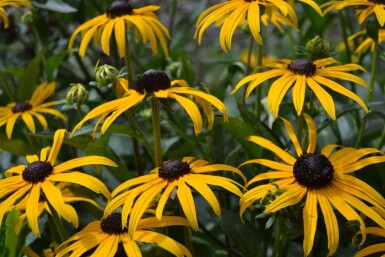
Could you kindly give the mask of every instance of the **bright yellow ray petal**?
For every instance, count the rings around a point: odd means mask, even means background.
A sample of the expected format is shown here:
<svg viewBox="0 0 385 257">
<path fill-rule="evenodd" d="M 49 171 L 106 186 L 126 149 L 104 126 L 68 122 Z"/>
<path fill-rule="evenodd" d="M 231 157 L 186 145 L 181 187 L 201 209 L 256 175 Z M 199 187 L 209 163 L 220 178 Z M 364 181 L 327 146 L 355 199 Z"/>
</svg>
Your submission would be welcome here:
<svg viewBox="0 0 385 257">
<path fill-rule="evenodd" d="M 379 163 L 385 162 L 385 156 L 372 156 L 358 161 L 352 164 L 342 168 L 338 169 L 338 173 L 348 173 L 359 170 L 369 165 Z"/>
<path fill-rule="evenodd" d="M 92 256 L 99 257 L 114 257 L 117 250 L 118 250 L 119 236 L 117 235 L 111 235 L 101 242 L 93 253 Z"/>
<path fill-rule="evenodd" d="M 27 195 L 26 210 L 26 214 L 28 222 L 28 224 L 34 234 L 38 237 L 40 237 L 40 232 L 38 224 L 38 207 L 40 195 L 40 190 L 41 188 L 40 183 L 36 183 L 32 188 L 28 196 Z"/>
<path fill-rule="evenodd" d="M 321 8 L 312 0 L 300 0 L 300 2 L 303 2 L 309 5 L 321 16 L 323 16 L 323 14 Z"/>
<path fill-rule="evenodd" d="M 36 117 L 42 126 L 44 130 L 48 128 L 48 124 L 44 116 L 39 113 L 32 111 L 30 111 L 30 114 Z"/>
<path fill-rule="evenodd" d="M 130 189 L 130 187 L 132 187 L 136 185 L 145 183 L 157 180 L 158 182 L 162 180 L 160 179 L 159 181 L 159 177 L 157 173 L 156 174 L 152 174 L 140 176 L 129 180 L 121 184 L 113 190 L 112 195 L 114 197 L 119 193 L 124 190 Z"/>
<path fill-rule="evenodd" d="M 337 148 L 342 146 L 335 144 L 331 144 L 326 146 L 321 150 L 321 154 L 325 155 L 328 159 L 330 156 L 330 154 Z"/>
<path fill-rule="evenodd" d="M 301 146 L 296 135 L 294 131 L 294 129 L 291 123 L 285 119 L 281 117 L 281 120 L 284 122 L 285 128 L 290 138 L 294 145 L 296 150 L 297 156 L 301 156 L 303 154 Z"/>
<path fill-rule="evenodd" d="M 288 153 L 277 146 L 270 141 L 262 137 L 256 136 L 251 136 L 247 139 L 250 141 L 274 153 L 280 158 L 288 164 L 293 166 L 296 161 L 296 159 L 289 154 Z"/>
<path fill-rule="evenodd" d="M 127 256 L 134 257 L 142 257 L 141 251 L 140 250 L 138 246 L 135 241 L 129 238 L 123 241 L 123 246 L 127 255 Z M 140 235 L 140 234 L 141 233 L 137 234 Z"/>
<path fill-rule="evenodd" d="M 119 17 L 120 18 L 116 18 L 115 28 L 114 29 L 116 42 L 118 47 L 119 53 L 120 58 L 123 58 L 125 56 L 126 42 L 126 34 L 125 21 L 124 19 Z"/>
<path fill-rule="evenodd" d="M 221 187 L 231 192 L 240 197 L 242 196 L 242 192 L 240 190 L 237 186 L 242 187 L 241 185 L 234 181 L 230 179 L 225 177 L 209 175 L 204 175 L 196 174 L 193 176 L 202 181 L 205 181 L 206 184 Z"/>
<path fill-rule="evenodd" d="M 276 117 L 278 117 L 279 108 L 282 101 L 287 92 L 299 76 L 290 74 L 291 73 L 286 74 L 275 81 L 274 81 L 269 90 L 268 95 L 268 106 L 270 110 L 275 116 Z"/>
<path fill-rule="evenodd" d="M 83 38 L 82 38 L 79 50 L 79 55 L 83 58 L 85 55 L 87 47 L 89 44 L 96 31 L 99 28 L 97 26 L 90 28 L 83 36 Z"/>
<path fill-rule="evenodd" d="M 297 112 L 298 117 L 300 114 L 301 116 L 303 105 L 304 105 L 306 88 L 306 76 L 304 75 L 298 75 L 295 83 L 293 89 L 292 94 L 294 106 Z"/>
<path fill-rule="evenodd" d="M 14 114 L 10 117 L 9 118 L 6 125 L 6 132 L 8 139 L 11 139 L 12 132 L 16 121 L 20 116 L 20 113 L 16 113 Z"/>
<path fill-rule="evenodd" d="M 354 257 L 364 257 L 369 256 L 376 253 L 385 252 L 385 243 L 378 243 L 380 244 L 375 244 L 368 246 L 364 248 L 358 252 L 356 253 Z M 383 255 L 381 256 L 383 257 Z"/>
<path fill-rule="evenodd" d="M 336 119 L 335 108 L 333 99 L 328 92 L 327 92 L 314 80 L 310 77 L 308 77 L 307 80 L 307 84 L 311 89 L 317 97 L 327 114 L 334 120 Z"/>
<path fill-rule="evenodd" d="M 185 180 L 187 184 L 188 184 L 196 190 L 209 204 L 213 209 L 215 214 L 219 217 L 221 215 L 221 211 L 219 203 L 215 195 L 211 189 L 204 183 L 206 182 L 196 179 L 192 174 L 191 176 L 187 175 L 185 175 Z"/>
<path fill-rule="evenodd" d="M 309 144 L 307 149 L 307 153 L 314 153 L 316 148 L 317 136 L 317 131 L 314 120 L 308 114 L 304 114 L 304 117 L 307 124 L 309 136 Z"/>
<path fill-rule="evenodd" d="M 295 185 L 294 185 L 285 192 L 279 196 L 269 205 L 267 207 L 263 212 L 267 213 L 275 212 L 283 208 L 294 205 L 301 201 L 306 194 L 307 190 L 307 188 L 298 184 L 297 184 Z"/>
<path fill-rule="evenodd" d="M 312 249 L 314 242 L 314 238 L 316 230 L 318 217 L 317 206 L 317 190 L 315 189 L 309 189 L 307 192 L 307 196 L 305 205 L 303 209 L 304 231 L 304 235 L 303 248 L 305 256 L 309 255 Z"/>
<path fill-rule="evenodd" d="M 82 156 L 84 157 L 79 157 L 65 162 L 58 165 L 54 167 L 54 171 L 53 172 L 54 174 L 72 170 L 76 168 L 88 165 L 105 165 L 115 167 L 117 167 L 117 164 L 109 159 L 105 157 L 101 156 Z"/>
<path fill-rule="evenodd" d="M 105 54 L 109 56 L 110 54 L 110 40 L 112 32 L 114 27 L 115 21 L 115 19 L 112 19 L 108 21 L 108 23 L 104 26 L 103 31 L 101 37 L 101 43 L 102 49 Z"/>
<path fill-rule="evenodd" d="M 207 165 L 199 167 L 191 167 L 191 172 L 194 173 L 204 173 L 222 171 L 229 171 L 237 174 L 240 175 L 246 184 L 246 178 L 240 170 L 236 168 L 229 165 L 221 164 L 209 164 L 211 165 Z"/>
<path fill-rule="evenodd" d="M 48 159 L 52 166 L 54 166 L 56 162 L 56 159 L 57 157 L 63 141 L 66 131 L 65 129 L 60 129 L 55 132 L 52 146 Z"/>
<path fill-rule="evenodd" d="M 250 2 L 248 11 L 247 16 L 248 16 L 247 20 L 250 28 L 250 30 L 254 38 L 257 42 L 258 44 L 262 45 L 262 38 L 260 34 L 260 9 L 259 4 L 260 3 L 252 1 L 254 2 Z"/>
<path fill-rule="evenodd" d="M 158 205 L 156 209 L 156 218 L 161 221 L 164 208 L 165 205 L 171 194 L 174 190 L 178 183 L 175 181 L 173 181 L 168 184 L 166 188 L 162 194 L 161 198 L 159 200 Z"/>
<path fill-rule="evenodd" d="M 187 219 L 181 217 L 175 216 L 164 216 L 160 222 L 156 217 L 152 217 L 144 218 L 140 220 L 138 225 L 137 230 L 140 230 L 150 228 L 158 228 L 166 226 L 190 226 Z"/>
<path fill-rule="evenodd" d="M 284 171 L 291 173 L 293 172 L 293 166 L 285 164 L 278 162 L 273 161 L 266 159 L 254 159 L 243 162 L 240 166 L 242 166 L 248 164 L 260 164 L 264 166 L 268 167 L 275 170 Z"/>
<path fill-rule="evenodd" d="M 33 133 L 35 133 L 36 132 L 35 125 L 34 121 L 30 113 L 28 112 L 23 112 L 21 116 L 22 119 L 26 125 L 29 130 Z"/>
<path fill-rule="evenodd" d="M 261 173 L 257 175 L 246 184 L 246 188 L 250 186 L 252 184 L 259 181 L 269 179 L 286 178 L 293 177 L 293 172 L 281 171 L 272 171 L 274 172 L 269 172 Z"/>
<path fill-rule="evenodd" d="M 331 205 L 330 204 L 328 200 L 323 193 L 323 189 L 318 189 L 317 193 L 318 201 L 320 205 L 323 215 L 325 223 L 327 233 L 329 254 L 330 256 L 334 254 L 338 246 L 339 240 L 339 230 L 337 220 Z"/>
<path fill-rule="evenodd" d="M 22 197 L 32 188 L 32 184 L 31 184 L 21 188 L 17 191 L 11 195 L 6 198 L 5 200 L 0 203 L 0 225 L 2 224 L 3 218 L 5 213 L 10 210 L 10 206 L 11 208 L 17 200 Z"/>
<path fill-rule="evenodd" d="M 195 205 L 191 190 L 188 186 L 181 182 L 178 186 L 177 192 L 177 196 L 179 200 L 180 204 L 185 215 L 191 225 L 192 228 L 197 229 L 198 229 L 198 222 L 197 218 Z"/>
<path fill-rule="evenodd" d="M 61 182 L 65 182 L 77 184 L 85 187 L 97 193 L 102 193 L 107 199 L 111 199 L 111 196 L 109 191 L 105 185 L 98 179 L 97 178 L 87 174 L 79 172 L 73 171 L 74 172 L 66 173 L 60 173 L 51 175 L 46 179 L 50 181 Z"/>
</svg>

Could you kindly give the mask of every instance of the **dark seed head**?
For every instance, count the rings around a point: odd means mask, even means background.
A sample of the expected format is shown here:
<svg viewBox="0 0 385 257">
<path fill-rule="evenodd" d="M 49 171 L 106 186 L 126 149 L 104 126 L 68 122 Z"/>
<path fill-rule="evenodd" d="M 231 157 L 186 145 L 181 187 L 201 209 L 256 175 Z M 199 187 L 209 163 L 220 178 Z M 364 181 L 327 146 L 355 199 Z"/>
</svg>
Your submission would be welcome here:
<svg viewBox="0 0 385 257">
<path fill-rule="evenodd" d="M 158 176 L 166 180 L 172 181 L 176 180 L 184 175 L 189 173 L 191 170 L 189 164 L 180 160 L 172 160 L 165 162 L 159 169 Z"/>
<path fill-rule="evenodd" d="M 19 102 L 21 103 L 16 103 L 16 105 L 12 108 L 12 112 L 15 113 L 20 112 L 24 112 L 28 110 L 32 109 L 32 105 L 31 105 L 27 102 Z"/>
<path fill-rule="evenodd" d="M 303 75 L 310 76 L 315 74 L 316 70 L 316 65 L 311 62 L 310 60 L 302 59 L 296 59 L 298 60 L 294 60 L 287 66 L 287 70 L 288 69 L 294 73 L 299 75 Z"/>
<path fill-rule="evenodd" d="M 128 231 L 127 228 L 122 228 L 121 218 L 121 213 L 112 213 L 104 219 L 101 220 L 100 226 L 103 232 L 104 232 L 108 234 L 114 234 L 116 235 L 121 234 Z"/>
<path fill-rule="evenodd" d="M 23 179 L 28 182 L 33 183 L 43 182 L 47 176 L 48 177 L 51 174 L 53 170 L 53 166 L 47 161 L 36 161 L 31 163 L 23 170 L 22 175 Z"/>
<path fill-rule="evenodd" d="M 308 153 L 300 156 L 294 164 L 293 169 L 294 176 L 297 182 L 304 186 L 308 188 L 321 188 L 327 186 L 333 179 L 334 170 L 332 165 L 328 158 L 322 154 L 312 153 Z"/>
<path fill-rule="evenodd" d="M 385 0 L 369 0 L 367 1 L 372 2 L 376 4 L 380 4 L 385 5 Z"/>
<path fill-rule="evenodd" d="M 125 15 L 129 15 L 133 13 L 133 8 L 129 4 L 124 1 L 114 1 L 112 4 L 107 7 L 106 12 L 108 17 L 110 18 L 114 18 L 119 17 Z"/>
<path fill-rule="evenodd" d="M 138 76 L 136 87 L 137 91 L 141 93 L 151 93 L 155 92 L 159 90 L 163 90 L 167 89 L 171 87 L 171 81 L 167 74 L 161 71 L 150 69 L 144 73 L 140 76 Z"/>
</svg>

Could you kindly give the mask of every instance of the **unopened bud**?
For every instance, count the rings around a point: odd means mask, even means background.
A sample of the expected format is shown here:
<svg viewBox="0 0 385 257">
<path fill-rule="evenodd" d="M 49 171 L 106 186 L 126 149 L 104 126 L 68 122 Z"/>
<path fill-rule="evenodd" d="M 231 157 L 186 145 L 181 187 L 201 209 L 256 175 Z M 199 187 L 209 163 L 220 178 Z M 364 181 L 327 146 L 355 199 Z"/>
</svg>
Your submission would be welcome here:
<svg viewBox="0 0 385 257">
<path fill-rule="evenodd" d="M 33 22 L 33 12 L 30 10 L 26 12 L 21 16 L 21 22 L 25 24 L 29 24 Z"/>
<path fill-rule="evenodd" d="M 100 87 L 106 87 L 113 83 L 119 74 L 119 70 L 114 67 L 106 64 L 95 68 L 95 78 Z"/>
<path fill-rule="evenodd" d="M 310 40 L 308 42 L 306 45 L 306 49 L 307 51 L 310 55 L 312 60 L 322 59 L 323 58 L 330 57 L 331 50 L 330 45 L 328 41 L 323 39 L 317 35 L 317 36 Z"/>
<path fill-rule="evenodd" d="M 66 96 L 66 101 L 71 105 L 75 103 L 80 104 L 84 103 L 88 96 L 88 92 L 84 86 L 82 84 L 78 83 L 71 83 L 70 86 L 71 87 Z"/>
</svg>

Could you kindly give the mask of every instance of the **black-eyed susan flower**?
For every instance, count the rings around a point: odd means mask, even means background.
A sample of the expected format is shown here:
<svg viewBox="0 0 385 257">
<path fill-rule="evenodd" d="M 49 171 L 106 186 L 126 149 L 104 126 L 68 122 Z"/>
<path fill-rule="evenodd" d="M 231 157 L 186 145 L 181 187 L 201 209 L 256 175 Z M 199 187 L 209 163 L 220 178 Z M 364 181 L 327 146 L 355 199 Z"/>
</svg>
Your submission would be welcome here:
<svg viewBox="0 0 385 257">
<path fill-rule="evenodd" d="M 151 230 L 152 229 L 167 226 L 188 226 L 188 222 L 184 218 L 171 216 L 165 217 L 162 221 L 158 221 L 155 217 L 145 218 L 140 220 L 138 225 L 132 236 L 128 236 L 127 229 L 121 224 L 121 213 L 113 213 L 102 219 L 89 223 L 84 229 L 74 235 L 58 247 L 56 251 L 56 257 L 68 256 L 71 257 L 79 257 L 88 251 L 93 251 L 92 257 L 114 257 L 119 245 L 122 245 L 127 256 L 132 257 L 141 257 L 142 255 L 137 242 L 147 243 L 149 244 L 153 243 L 164 249 L 177 257 L 192 256 L 188 249 L 173 239 L 167 236 Z"/>
<path fill-rule="evenodd" d="M 195 102 L 181 95 L 192 96 L 202 107 L 203 111 L 206 115 L 208 120 L 208 130 L 212 128 L 214 120 L 214 112 L 211 105 L 215 106 L 222 114 L 225 121 L 228 119 L 226 107 L 220 100 L 213 96 L 196 89 L 189 87 L 185 80 L 170 80 L 166 73 L 154 70 L 149 70 L 142 75 L 138 77 L 136 89 L 129 89 L 128 81 L 124 79 L 117 80 L 117 88 L 121 88 L 125 90 L 123 97 L 103 104 L 90 111 L 75 127 L 72 134 L 84 124 L 88 120 L 101 116 L 95 126 L 94 135 L 99 124 L 105 119 L 101 129 L 103 135 L 113 121 L 126 111 L 143 101 L 147 96 L 151 97 L 155 97 L 159 99 L 174 99 L 181 105 L 193 121 L 195 134 L 199 134 L 202 129 L 202 116 Z"/>
<path fill-rule="evenodd" d="M 72 207 L 71 203 L 79 202 L 88 203 L 100 209 L 100 207 L 96 201 L 87 197 L 83 197 L 74 193 L 72 187 L 70 188 L 67 183 L 59 183 L 55 186 L 61 191 L 63 201 L 67 209 L 73 209 L 70 211 L 76 215 L 76 220 L 73 222 L 76 227 L 78 226 L 78 220 L 76 210 Z M 29 198 L 23 198 L 15 207 L 23 213 L 19 217 L 15 226 L 15 230 L 17 234 L 18 234 L 24 222 L 27 217 L 27 213 L 25 212 L 26 208 L 27 200 Z M 41 191 L 37 208 L 37 217 L 40 217 L 43 213 L 47 213 L 52 214 L 46 198 Z"/>
<path fill-rule="evenodd" d="M 280 77 L 274 81 L 270 87 L 268 94 L 268 106 L 271 112 L 277 117 L 278 115 L 280 104 L 288 90 L 293 86 L 292 94 L 294 106 L 299 116 L 302 112 L 303 106 L 305 101 L 306 87 L 309 87 L 314 93 L 329 116 L 334 120 L 336 119 L 334 100 L 331 96 L 321 85 L 331 90 L 346 96 L 355 101 L 368 113 L 368 108 L 360 97 L 343 86 L 329 78 L 351 81 L 368 88 L 367 82 L 357 76 L 347 73 L 348 71 L 359 70 L 365 70 L 362 66 L 355 64 L 338 65 L 338 61 L 330 57 L 312 61 L 305 59 L 298 59 L 294 60 L 284 59 L 264 65 L 264 67 L 271 68 L 270 70 L 249 75 L 239 81 L 231 93 L 235 93 L 241 87 L 250 82 L 246 91 L 246 98 L 248 98 L 252 91 L 263 82 L 275 77 Z"/>
<path fill-rule="evenodd" d="M 26 206 L 25 210 L 29 226 L 36 236 L 41 236 L 38 225 L 39 203 L 39 199 L 43 196 L 46 200 L 55 210 L 61 217 L 77 226 L 78 217 L 74 209 L 65 203 L 58 182 L 63 182 L 77 184 L 85 187 L 97 193 L 102 193 L 106 198 L 110 199 L 110 192 L 102 182 L 93 176 L 77 171 L 70 171 L 85 165 L 103 165 L 116 166 L 116 164 L 107 158 L 99 156 L 88 156 L 80 157 L 57 164 L 57 159 L 65 134 L 65 129 L 60 129 L 55 132 L 52 147 L 43 148 L 40 153 L 40 158 L 36 155 L 29 155 L 25 157 L 29 165 L 19 165 L 5 171 L 6 178 L 0 180 L 0 198 L 2 201 L 0 204 L 0 226 L 5 213 L 17 205 L 24 198 L 26 198 Z"/>
<path fill-rule="evenodd" d="M 32 5 L 29 0 L 0 0 L 0 18 L 3 20 L 5 29 L 6 28 L 8 28 L 9 24 L 9 22 L 7 14 L 4 8 L 5 7 L 9 6 L 13 6 L 19 8 L 23 7 L 23 6 L 27 7 L 31 7 Z"/>
<path fill-rule="evenodd" d="M 340 10 L 346 7 L 352 6 L 356 7 L 358 18 L 358 23 L 361 24 L 372 14 L 375 14 L 377 20 L 381 27 L 385 25 L 385 2 L 382 0 L 336 0 L 332 1 L 328 1 L 322 4 L 321 8 L 325 8 L 324 13 L 330 12 L 335 9 Z"/>
<path fill-rule="evenodd" d="M 210 25 L 214 23 L 223 25 L 222 26 L 219 37 L 221 47 L 226 53 L 231 47 L 232 37 L 237 27 L 246 21 L 254 38 L 259 44 L 262 44 L 262 37 L 260 33 L 260 20 L 262 15 L 261 6 L 267 9 L 272 6 L 277 8 L 284 16 L 288 16 L 293 24 L 297 24 L 297 18 L 293 7 L 285 1 L 281 0 L 230 0 L 217 4 L 205 10 L 198 18 L 194 38 L 198 38 L 198 43 L 201 44 L 203 33 Z"/>
<path fill-rule="evenodd" d="M 385 162 L 385 156 L 378 149 L 372 148 L 357 149 L 349 147 L 344 147 L 334 144 L 324 146 L 320 153 L 316 152 L 317 129 L 311 117 L 305 114 L 304 116 L 308 127 L 309 135 L 309 144 L 305 154 L 302 150 L 299 141 L 294 132 L 293 126 L 287 121 L 283 119 L 286 130 L 295 148 L 297 157 L 293 156 L 270 141 L 258 136 L 249 137 L 250 141 L 276 154 L 283 162 L 278 162 L 265 159 L 255 159 L 247 161 L 240 165 L 251 164 L 258 164 L 268 167 L 270 171 L 259 174 L 249 181 L 246 186 L 249 190 L 242 196 L 241 201 L 240 215 L 242 216 L 246 209 L 254 203 L 278 187 L 282 193 L 270 202 L 264 211 L 266 213 L 274 213 L 286 207 L 295 205 L 305 200 L 303 210 L 304 234 L 303 249 L 306 257 L 312 250 L 317 225 L 318 215 L 317 206 L 319 206 L 323 215 L 327 232 L 329 255 L 333 254 L 337 249 L 339 241 L 339 230 L 335 210 L 339 211 L 348 221 L 358 221 L 365 239 L 365 225 L 359 213 L 361 212 L 381 226 L 385 228 L 385 220 L 366 203 L 368 203 L 384 211 L 385 205 L 385 199 L 368 184 L 349 174 L 372 164 Z M 264 184 L 254 187 L 250 185 L 265 180 L 271 180 L 269 184 Z"/>
<path fill-rule="evenodd" d="M 39 121 L 43 128 L 43 129 L 47 129 L 48 125 L 46 120 L 42 113 L 45 113 L 53 115 L 65 120 L 67 118 L 60 112 L 50 107 L 58 104 L 59 101 L 52 101 L 44 103 L 45 100 L 52 95 L 54 91 L 56 86 L 56 82 L 52 82 L 47 85 L 47 83 L 43 83 L 39 85 L 33 93 L 31 99 L 27 101 L 23 102 L 13 102 L 4 107 L 0 107 L 0 127 L 6 124 L 6 133 L 8 138 L 11 138 L 13 129 L 16 122 L 19 118 L 21 118 L 31 133 L 35 133 L 36 129 L 35 126 L 34 117 Z"/>
<path fill-rule="evenodd" d="M 348 37 L 348 44 L 354 46 L 356 41 L 358 42 L 357 46 L 355 47 L 354 48 L 354 53 L 360 56 L 365 53 L 369 51 L 372 52 L 374 51 L 375 44 L 374 40 L 370 37 L 367 36 L 366 31 L 367 30 L 362 30 Z M 384 42 L 385 40 L 385 29 L 379 29 L 378 32 L 378 43 Z"/>
<path fill-rule="evenodd" d="M 192 157 L 185 157 L 181 160 L 170 160 L 163 163 L 161 167 L 153 169 L 150 174 L 131 179 L 118 186 L 112 193 L 113 198 L 107 205 L 105 211 L 105 216 L 112 212 L 120 206 L 123 206 L 122 213 L 122 224 L 125 228 L 127 218 L 130 212 L 130 221 L 128 225 L 128 233 L 133 236 L 139 221 L 146 210 L 157 196 L 161 193 L 155 213 L 158 220 L 163 220 L 163 211 L 166 203 L 175 190 L 175 194 L 178 199 L 183 212 L 194 230 L 198 228 L 198 221 L 196 213 L 196 209 L 192 193 L 192 189 L 199 193 L 209 204 L 213 209 L 215 214 L 220 216 L 221 212 L 219 203 L 215 195 L 208 185 L 220 187 L 238 196 L 243 195 L 240 189 L 241 185 L 235 181 L 226 177 L 212 175 L 206 174 L 209 173 L 227 171 L 238 174 L 245 182 L 246 180 L 241 171 L 231 166 L 222 164 L 210 164 L 204 160 L 197 160 Z"/>
<path fill-rule="evenodd" d="M 101 46 L 104 53 L 110 56 L 110 41 L 113 31 L 118 48 L 120 57 L 124 57 L 126 49 L 126 32 L 134 28 L 135 40 L 138 41 L 142 39 L 143 43 L 150 42 L 151 49 L 154 55 L 158 53 L 157 40 L 160 42 L 166 57 L 168 56 L 168 50 L 165 36 L 170 38 L 168 30 L 159 20 L 154 12 L 160 8 L 159 6 L 151 5 L 134 9 L 131 5 L 124 1 L 115 1 L 109 6 L 108 6 L 105 13 L 90 20 L 79 26 L 73 33 L 69 41 L 68 48 L 72 51 L 75 38 L 81 32 L 82 38 L 79 50 L 79 55 L 84 57 L 87 47 L 93 37 L 96 44 Z"/>
<path fill-rule="evenodd" d="M 355 257 L 377 256 L 376 253 L 379 256 L 383 256 L 385 255 L 380 255 L 380 253 L 385 253 L 385 243 L 382 238 L 385 238 L 385 229 L 380 227 L 367 227 L 366 229 L 366 233 L 371 235 L 374 237 L 372 238 L 376 240 L 376 243 L 367 246 L 357 252 L 354 256 Z M 375 207 L 373 207 L 373 208 L 381 217 L 385 219 L 385 212 L 384 212 L 379 209 Z M 356 244 L 356 242 L 359 236 L 361 236 L 361 232 L 359 232 L 352 238 L 353 244 Z M 379 240 L 377 242 L 377 239 L 381 239 Z"/>
</svg>

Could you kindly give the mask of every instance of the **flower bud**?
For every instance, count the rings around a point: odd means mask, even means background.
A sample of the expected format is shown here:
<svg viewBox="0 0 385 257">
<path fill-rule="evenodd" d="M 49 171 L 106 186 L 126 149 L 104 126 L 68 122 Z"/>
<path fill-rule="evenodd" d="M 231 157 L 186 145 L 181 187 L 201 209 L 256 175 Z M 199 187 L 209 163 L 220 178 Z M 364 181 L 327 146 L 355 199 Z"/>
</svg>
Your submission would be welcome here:
<svg viewBox="0 0 385 257">
<path fill-rule="evenodd" d="M 29 10 L 23 14 L 21 18 L 21 22 L 25 24 L 31 24 L 33 21 L 33 12 L 30 10 Z"/>
<path fill-rule="evenodd" d="M 95 68 L 95 78 L 100 87 L 106 87 L 113 83 L 119 74 L 119 70 L 112 66 L 107 64 L 100 66 Z"/>
<path fill-rule="evenodd" d="M 330 45 L 328 41 L 323 39 L 317 35 L 317 36 L 310 40 L 308 42 L 306 45 L 306 49 L 307 51 L 310 55 L 312 60 L 322 59 L 323 58 L 330 57 L 331 50 Z"/>
<path fill-rule="evenodd" d="M 70 86 L 71 87 L 66 96 L 66 101 L 71 105 L 75 103 L 80 104 L 84 103 L 88 96 L 88 92 L 84 86 L 82 84 L 78 83 L 71 83 Z"/>
</svg>

